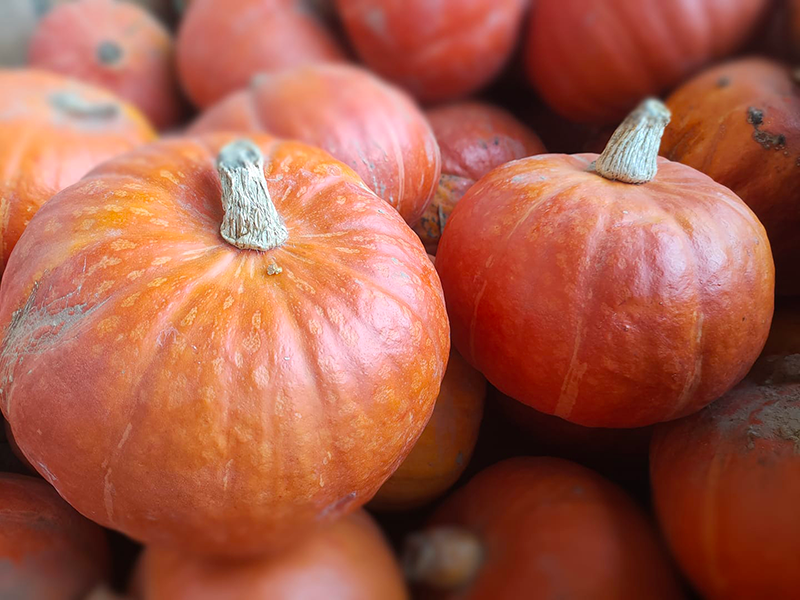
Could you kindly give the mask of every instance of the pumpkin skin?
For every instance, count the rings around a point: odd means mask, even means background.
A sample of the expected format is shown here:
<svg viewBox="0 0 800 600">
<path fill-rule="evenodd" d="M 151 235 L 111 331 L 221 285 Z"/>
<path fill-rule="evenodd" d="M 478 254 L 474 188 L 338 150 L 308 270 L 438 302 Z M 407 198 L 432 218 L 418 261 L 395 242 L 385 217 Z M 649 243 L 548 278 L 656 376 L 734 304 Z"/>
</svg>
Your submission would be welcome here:
<svg viewBox="0 0 800 600">
<path fill-rule="evenodd" d="M 650 183 L 634 185 L 608 180 L 589 169 L 598 154 L 534 156 L 501 166 L 477 182 L 455 208 L 442 236 L 437 257 L 456 349 L 500 391 L 540 411 L 584 426 L 620 428 L 641 427 L 695 412 L 724 393 L 744 377 L 764 346 L 773 310 L 774 269 L 765 230 L 745 204 L 731 192 L 692 168 L 658 158 L 658 173 Z"/>
<path fill-rule="evenodd" d="M 180 122 L 183 112 L 183 106 L 173 65 L 173 46 L 169 32 L 158 20 L 143 8 L 129 3 L 112 0 L 82 0 L 53 9 L 40 23 L 30 43 L 29 64 L 33 67 L 55 72 L 106 88 L 138 107 L 159 129 L 166 129 Z"/>
<path fill-rule="evenodd" d="M 507 162 L 528 156 L 545 152 L 544 146 L 536 134 L 506 111 L 491 105 L 472 101 L 454 104 L 429 110 L 426 114 L 440 148 L 442 159 L 442 173 L 436 193 L 415 229 L 429 253 L 435 255 L 441 234 L 442 221 L 446 222 L 454 207 L 472 185 L 492 169 Z"/>
<path fill-rule="evenodd" d="M 4 199 L 2 210 L 0 272 L 4 269 L 10 253 L 26 226 L 40 206 L 58 191 L 75 182 L 98 163 L 153 139 L 156 134 L 140 113 L 108 92 L 57 75 L 35 70 L 0 70 L 0 87 L 4 92 L 0 97 L 0 198 Z M 80 113 L 82 105 L 89 109 L 89 113 Z"/>
<path fill-rule="evenodd" d="M 732 600 L 759 598 L 791 599 L 796 597 L 800 578 L 796 568 L 800 547 L 800 519 L 797 508 L 800 498 L 800 453 L 797 448 L 800 428 L 800 374 L 796 370 L 794 382 L 771 384 L 747 380 L 724 397 L 696 415 L 656 428 L 651 449 L 651 474 L 655 506 L 663 531 L 680 565 L 705 598 Z M 800 362 L 795 354 L 795 370 Z"/>
<path fill-rule="evenodd" d="M 294 600 L 321 598 L 332 600 L 406 600 L 408 596 L 404 579 L 393 554 L 377 525 L 365 511 L 358 511 L 317 532 L 303 543 L 284 554 L 271 558 L 258 558 L 242 563 L 210 562 L 165 549 L 150 547 L 145 550 L 138 568 L 138 584 L 141 589 L 136 597 L 141 600 L 216 600 L 223 598 Z"/>
<path fill-rule="evenodd" d="M 425 589 L 420 598 L 439 600 L 481 600 L 495 598 L 524 598 L 532 600 L 602 600 L 677 599 L 682 597 L 666 554 L 642 511 L 620 488 L 590 470 L 565 460 L 547 457 L 507 459 L 484 470 L 447 499 L 433 516 L 427 528 L 451 526 L 465 529 L 482 541 L 483 557 L 477 572 L 465 586 L 453 591 Z"/>
<path fill-rule="evenodd" d="M 0 597 L 24 600 L 70 600 L 83 597 L 108 575 L 109 567 L 108 550 L 103 530 L 80 515 L 58 496 L 51 486 L 42 480 L 22 475 L 3 473 L 0 477 L 0 589 Z"/>
<path fill-rule="evenodd" d="M 450 0 L 435 2 L 424 0 L 337 0 L 341 18 L 348 35 L 360 57 L 373 71 L 403 87 L 423 102 L 437 102 L 464 97 L 482 88 L 497 76 L 511 55 L 519 35 L 527 0 Z"/>
<path fill-rule="evenodd" d="M 3 0 L 0 4 L 0 67 L 19 67 L 26 64 L 30 39 L 34 32 L 40 19 L 55 6 L 60 5 L 71 0 Z"/>
<path fill-rule="evenodd" d="M 233 92 L 245 87 L 256 74 L 275 72 L 306 64 L 321 62 L 344 62 L 345 56 L 335 40 L 304 2 L 297 0 L 194 0 L 188 8 L 179 28 L 177 44 L 177 64 L 180 79 L 187 94 L 198 107 L 208 107 Z"/>
<path fill-rule="evenodd" d="M 285 138 L 297 139 L 324 149 L 355 170 L 372 190 L 398 210 L 408 223 L 413 224 L 418 221 L 435 193 L 441 172 L 441 156 L 435 137 L 423 113 L 402 91 L 381 81 L 365 70 L 350 66 L 313 65 L 257 78 L 249 88 L 232 95 L 205 112 L 188 130 L 194 134 L 218 131 L 265 132 Z"/>
<path fill-rule="evenodd" d="M 731 62 L 705 71 L 676 90 L 667 102 L 675 117 L 665 132 L 661 149 L 662 155 L 700 170 L 738 194 L 757 215 L 766 228 L 775 257 L 778 292 L 800 294 L 800 241 L 796 235 L 800 225 L 800 202 L 797 192 L 800 187 L 800 79 L 796 79 L 789 67 L 762 58 L 748 58 Z"/>
<path fill-rule="evenodd" d="M 641 98 L 660 93 L 681 81 L 704 64 L 727 55 L 744 42 L 770 4 L 769 0 L 691 0 L 687 2 L 664 2 L 660 0 L 538 0 L 532 4 L 525 56 L 529 79 L 551 108 L 571 120 L 599 124 L 617 123 Z"/>
</svg>

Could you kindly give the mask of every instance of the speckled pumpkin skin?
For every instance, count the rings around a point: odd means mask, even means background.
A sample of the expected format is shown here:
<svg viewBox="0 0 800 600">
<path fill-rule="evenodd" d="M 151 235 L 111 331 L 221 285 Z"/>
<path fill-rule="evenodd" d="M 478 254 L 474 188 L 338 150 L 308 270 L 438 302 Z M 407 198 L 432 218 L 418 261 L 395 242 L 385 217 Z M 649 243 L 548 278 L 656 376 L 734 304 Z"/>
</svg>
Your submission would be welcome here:
<svg viewBox="0 0 800 600">
<path fill-rule="evenodd" d="M 25 456 L 68 502 L 91 519 L 143 541 L 207 554 L 244 555 L 280 548 L 367 502 L 411 449 L 429 417 L 443 377 L 449 349 L 449 330 L 439 279 L 419 240 L 401 218 L 365 187 L 354 172 L 317 148 L 257 135 L 249 136 L 262 148 L 271 196 L 289 231 L 289 241 L 268 252 L 240 250 L 224 241 L 219 232 L 222 214 L 220 181 L 214 163 L 219 150 L 233 135 L 161 141 L 108 162 L 46 204 L 21 239 L 0 286 L 2 409 Z"/>
</svg>

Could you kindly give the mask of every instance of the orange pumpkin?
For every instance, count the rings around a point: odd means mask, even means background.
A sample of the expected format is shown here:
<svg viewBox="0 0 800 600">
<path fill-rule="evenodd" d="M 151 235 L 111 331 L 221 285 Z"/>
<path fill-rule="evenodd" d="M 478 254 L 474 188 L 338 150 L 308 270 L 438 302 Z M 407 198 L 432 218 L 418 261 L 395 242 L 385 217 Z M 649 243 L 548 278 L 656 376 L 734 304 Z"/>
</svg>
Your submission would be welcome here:
<svg viewBox="0 0 800 600">
<path fill-rule="evenodd" d="M 440 152 L 433 133 L 425 117 L 411 99 L 398 89 L 383 82 L 365 70 L 349 66 L 315 65 L 260 77 L 247 89 L 232 95 L 204 113 L 188 131 L 195 133 L 218 131 L 263 131 L 286 138 L 298 139 L 324 149 L 355 170 L 372 190 L 398 210 L 408 223 L 416 223 L 433 197 L 441 172 Z"/>
<path fill-rule="evenodd" d="M 3 473 L 0 477 L 0 557 L 3 567 L 0 573 L 0 598 L 19 600 L 68 600 L 84 597 L 109 574 L 108 550 L 104 533 L 101 528 L 82 517 L 58 496 L 51 486 L 41 480 L 26 476 Z"/>
<path fill-rule="evenodd" d="M 746 375 L 765 343 L 773 310 L 774 272 L 769 242 L 760 222 L 735 194 L 692 168 L 657 157 L 659 140 L 670 115 L 660 101 L 648 100 L 622 124 L 601 155 L 541 155 L 512 162 L 493 171 L 476 183 L 456 206 L 442 235 L 436 261 L 446 296 L 456 349 L 500 391 L 538 410 L 584 426 L 620 428 L 639 427 L 693 413 L 726 392 Z"/>
<path fill-rule="evenodd" d="M 32 38 L 29 53 L 29 64 L 34 67 L 52 71 L 107 88 L 139 108 L 158 128 L 163 129 L 176 125 L 182 117 L 183 107 L 173 66 L 173 49 L 170 34 L 158 20 L 144 9 L 126 1 L 106 0 L 80 0 L 52 10 L 41 22 Z"/>
<path fill-rule="evenodd" d="M 0 141 L 0 196 L 3 200 L 2 209 L 0 272 L 4 269 L 9 256 L 25 227 L 42 204 L 62 188 L 72 184 L 98 163 L 153 139 L 156 135 L 139 112 L 105 91 L 53 74 L 31 70 L 0 70 Z"/>
<path fill-rule="evenodd" d="M 436 193 L 415 229 L 429 253 L 435 254 L 443 227 L 459 200 L 475 182 L 494 168 L 513 160 L 545 152 L 545 148 L 536 134 L 506 111 L 498 107 L 477 102 L 463 102 L 433 109 L 427 112 L 428 119 L 438 142 L 442 156 L 442 173 Z"/>
<path fill-rule="evenodd" d="M 709 69 L 676 90 L 667 102 L 675 117 L 665 133 L 661 149 L 662 156 L 696 168 L 739 195 L 757 215 L 767 230 L 775 258 L 778 292 L 800 294 L 800 254 L 798 193 L 800 183 L 800 75 L 788 67 L 763 58 L 745 58 Z"/>
<path fill-rule="evenodd" d="M 63 497 L 89 518 L 144 542 L 218 555 L 243 555 L 276 549 L 366 503 L 412 449 L 434 407 L 449 352 L 449 330 L 439 279 L 415 234 L 367 188 L 354 172 L 318 148 L 252 135 L 253 142 L 220 135 L 155 143 L 108 162 L 46 204 L 27 229 L 10 260 L 0 288 L 0 329 L 5 341 L 0 357 L 0 403 L 21 450 Z"/>
<path fill-rule="evenodd" d="M 177 63 L 179 75 L 187 94 L 198 107 L 206 107 L 247 85 L 256 74 L 274 72 L 293 67 L 318 62 L 344 62 L 345 56 L 335 40 L 311 11 L 298 0 L 194 0 L 187 9 L 179 30 L 177 45 Z"/>
<path fill-rule="evenodd" d="M 218 600 L 224 598 L 286 600 L 316 599 L 337 600 L 407 600 L 408 596 L 402 573 L 380 530 L 366 512 L 358 511 L 319 531 L 300 545 L 274 558 L 256 558 L 242 562 L 212 562 L 162 548 L 150 547 L 145 550 L 137 569 L 135 597 L 141 600 Z"/>
<path fill-rule="evenodd" d="M 408 539 L 404 561 L 410 579 L 422 585 L 420 598 L 440 600 L 478 600 L 507 599 L 554 600 L 562 598 L 573 600 L 677 600 L 682 596 L 667 557 L 645 515 L 621 489 L 589 470 L 565 460 L 543 457 L 509 459 L 485 469 L 443 503 L 437 510 L 426 529 Z"/>
</svg>

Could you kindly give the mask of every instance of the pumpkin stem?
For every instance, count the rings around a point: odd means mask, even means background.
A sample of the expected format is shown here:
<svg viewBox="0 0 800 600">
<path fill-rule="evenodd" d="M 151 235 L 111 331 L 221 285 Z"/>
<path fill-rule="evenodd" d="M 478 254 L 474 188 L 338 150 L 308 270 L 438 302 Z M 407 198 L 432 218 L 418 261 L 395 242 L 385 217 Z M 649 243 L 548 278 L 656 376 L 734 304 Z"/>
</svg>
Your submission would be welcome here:
<svg viewBox="0 0 800 600">
<path fill-rule="evenodd" d="M 118 104 L 112 101 L 91 102 L 82 97 L 81 95 L 73 91 L 62 91 L 54 93 L 50 97 L 50 102 L 53 107 L 71 117 L 81 119 L 110 119 L 116 117 L 119 112 L 119 108 Z"/>
<path fill-rule="evenodd" d="M 288 238 L 288 231 L 273 203 L 268 190 L 264 172 L 264 159 L 260 149 L 249 139 L 240 139 L 226 145 L 218 155 L 217 166 L 222 186 L 222 202 L 225 214 L 219 231 L 225 240 L 238 248 L 265 251 L 281 246 Z"/>
<path fill-rule="evenodd" d="M 671 116 L 669 109 L 658 99 L 648 98 L 641 103 L 622 123 L 615 131 L 604 150 L 594 165 L 596 172 L 607 179 L 633 184 L 647 183 L 657 175 L 657 160 L 661 139 Z"/>
<path fill-rule="evenodd" d="M 456 527 L 439 527 L 424 532 L 413 534 L 406 539 L 403 557 L 403 567 L 409 581 L 444 590 L 450 590 L 462 587 L 474 578 L 483 560 L 483 551 L 481 543 L 475 535 L 464 529 Z"/>
</svg>

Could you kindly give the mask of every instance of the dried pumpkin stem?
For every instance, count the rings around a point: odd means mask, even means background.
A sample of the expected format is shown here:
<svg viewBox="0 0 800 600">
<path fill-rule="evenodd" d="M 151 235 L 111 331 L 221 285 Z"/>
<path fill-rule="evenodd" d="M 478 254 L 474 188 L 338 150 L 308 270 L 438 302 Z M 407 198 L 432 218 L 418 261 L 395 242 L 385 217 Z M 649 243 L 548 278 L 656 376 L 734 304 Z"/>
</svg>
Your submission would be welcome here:
<svg viewBox="0 0 800 600">
<path fill-rule="evenodd" d="M 669 109 L 658 99 L 650 98 L 643 101 L 622 123 L 616 130 L 594 165 L 595 171 L 607 179 L 633 184 L 647 183 L 656 176 L 658 153 L 662 136 L 671 116 Z"/>
<path fill-rule="evenodd" d="M 86 99 L 78 93 L 74 91 L 62 91 L 54 93 L 50 97 L 50 102 L 53 107 L 71 117 L 81 119 L 110 119 L 116 117 L 119 112 L 119 105 L 112 101 L 105 101 L 93 102 Z"/>
<path fill-rule="evenodd" d="M 217 166 L 222 186 L 222 202 L 225 214 L 220 229 L 222 237 L 236 248 L 265 251 L 278 247 L 288 240 L 288 231 L 273 203 L 269 193 L 264 173 L 264 160 L 260 149 L 249 139 L 239 139 L 225 146 L 218 155 Z"/>
<path fill-rule="evenodd" d="M 409 581 L 444 590 L 453 590 L 464 586 L 476 576 L 483 559 L 483 550 L 479 539 L 469 531 L 456 527 L 441 527 L 408 536 L 403 555 L 403 567 Z"/>
</svg>

